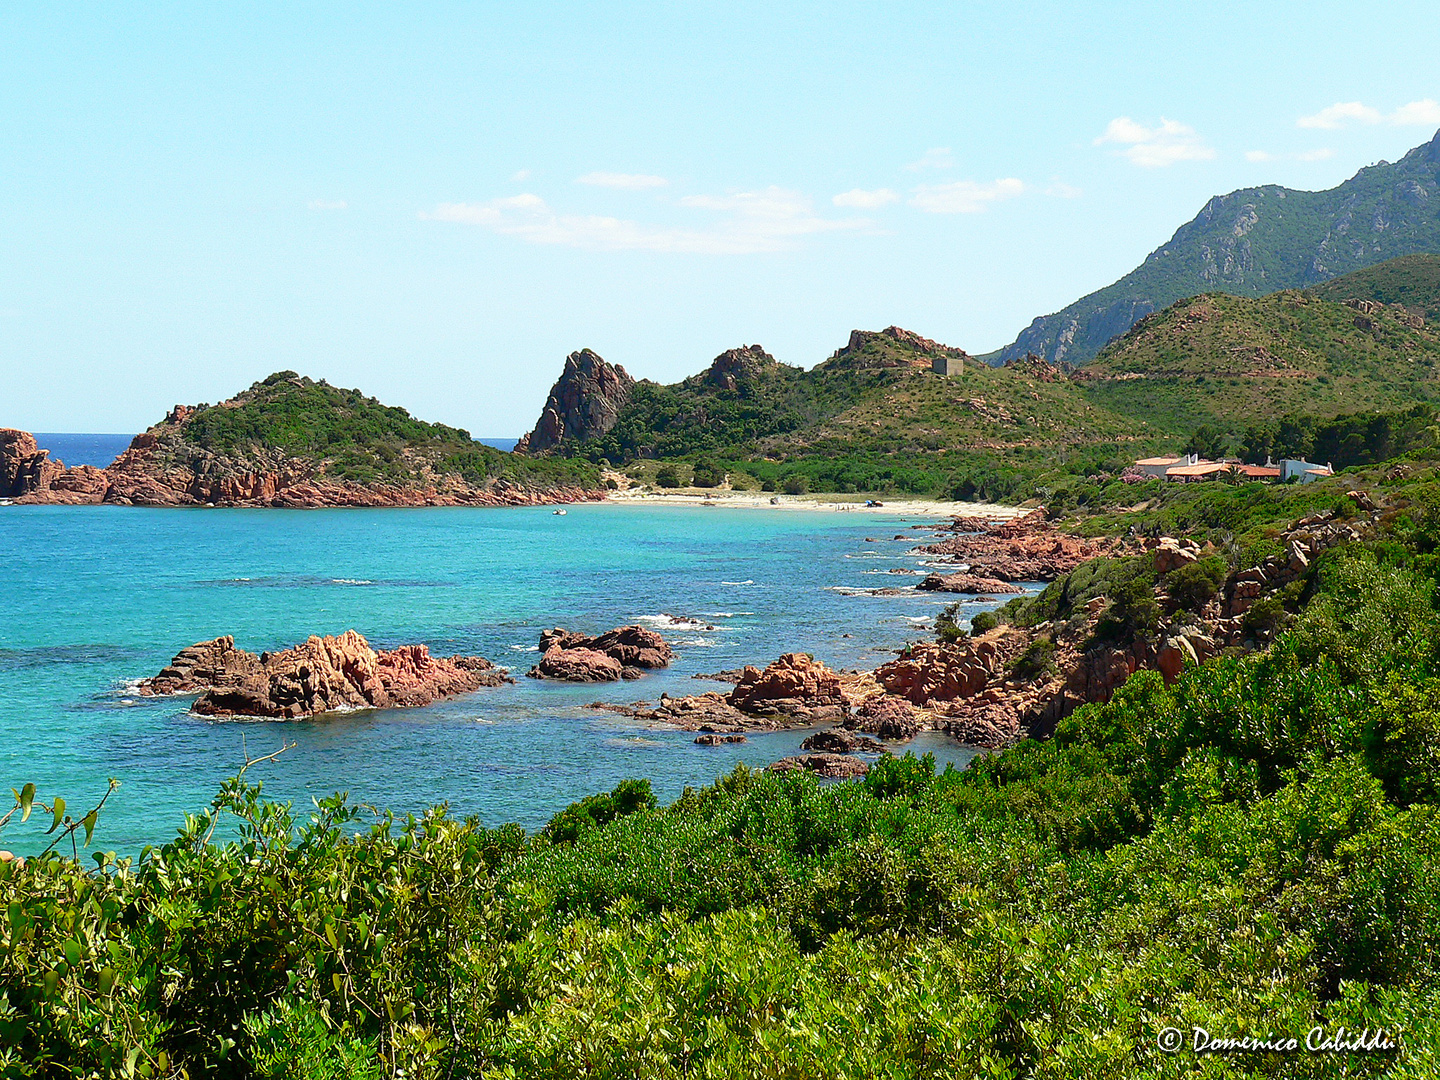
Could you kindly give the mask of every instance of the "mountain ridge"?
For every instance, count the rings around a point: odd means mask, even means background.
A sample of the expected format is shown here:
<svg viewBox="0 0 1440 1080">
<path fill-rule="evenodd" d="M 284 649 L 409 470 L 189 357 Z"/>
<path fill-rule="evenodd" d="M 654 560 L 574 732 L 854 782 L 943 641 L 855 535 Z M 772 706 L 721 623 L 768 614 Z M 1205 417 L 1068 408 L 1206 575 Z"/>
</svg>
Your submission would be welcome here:
<svg viewBox="0 0 1440 1080">
<path fill-rule="evenodd" d="M 1109 342 L 1145 316 L 1191 296 L 1217 291 L 1254 297 L 1289 288 L 1305 288 L 1400 255 L 1440 250 L 1440 133 L 1406 153 L 1399 161 L 1366 166 L 1338 186 L 1320 191 L 1305 191 L 1267 184 L 1213 196 L 1193 219 L 1179 227 L 1169 241 L 1152 251 L 1140 265 L 1110 285 L 1090 293 L 1057 312 L 1034 319 L 1011 344 L 981 359 L 1002 362 L 1033 353 L 1052 362 L 1087 363 Z"/>
</svg>

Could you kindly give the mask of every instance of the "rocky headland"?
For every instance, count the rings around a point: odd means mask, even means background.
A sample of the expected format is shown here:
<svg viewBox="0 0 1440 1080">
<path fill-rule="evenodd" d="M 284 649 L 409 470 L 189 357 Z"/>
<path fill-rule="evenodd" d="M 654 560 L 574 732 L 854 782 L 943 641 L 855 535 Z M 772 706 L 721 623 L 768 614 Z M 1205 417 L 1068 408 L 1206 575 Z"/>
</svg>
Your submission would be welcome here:
<svg viewBox="0 0 1440 1080">
<path fill-rule="evenodd" d="M 135 436 L 128 448 L 104 470 L 89 465 L 70 468 L 55 460 L 26 432 L 0 428 L 0 496 L 21 503 L 304 508 L 343 507 L 499 506 L 563 503 L 604 498 L 596 470 L 560 463 L 527 461 L 472 441 L 465 431 L 415 420 L 403 410 L 385 406 L 353 390 L 343 390 L 284 371 L 217 405 L 175 406 L 160 423 Z"/>
<path fill-rule="evenodd" d="M 363 636 L 352 630 L 336 636 L 313 636 L 293 648 L 258 655 L 236 647 L 233 637 L 225 636 L 193 645 L 179 652 L 160 673 L 139 683 L 138 692 L 143 696 L 199 694 L 191 709 L 199 715 L 297 719 L 331 711 L 424 706 L 443 699 L 514 681 L 484 658 L 468 656 L 432 657 L 425 645 L 408 645 L 386 651 L 374 650 Z"/>
</svg>

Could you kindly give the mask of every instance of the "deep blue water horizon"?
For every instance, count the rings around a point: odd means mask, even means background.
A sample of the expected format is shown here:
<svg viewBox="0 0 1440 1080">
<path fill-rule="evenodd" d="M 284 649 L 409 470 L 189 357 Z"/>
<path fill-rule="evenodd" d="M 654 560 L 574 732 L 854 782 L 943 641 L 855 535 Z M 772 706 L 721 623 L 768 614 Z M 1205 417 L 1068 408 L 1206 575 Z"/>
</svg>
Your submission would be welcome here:
<svg viewBox="0 0 1440 1080">
<path fill-rule="evenodd" d="M 68 466 L 89 465 L 104 468 L 128 447 L 134 435 L 114 433 L 48 433 L 34 432 L 39 447 L 49 451 L 51 459 L 62 461 Z M 477 441 L 507 452 L 512 451 L 518 442 L 518 438 L 482 438 Z"/>
<path fill-rule="evenodd" d="M 354 800 L 405 814 L 441 802 L 492 825 L 514 820 L 533 830 L 571 802 L 634 775 L 649 778 L 663 801 L 715 780 L 741 762 L 759 767 L 797 750 L 806 731 L 761 734 L 738 746 L 698 747 L 690 733 L 654 729 L 624 716 L 585 707 L 593 701 L 627 703 L 726 687 L 691 677 L 804 650 L 837 667 L 873 667 L 924 630 L 947 599 L 907 589 L 895 597 L 861 591 L 914 582 L 887 572 L 921 566 L 912 537 L 888 539 L 925 519 L 894 514 L 585 503 L 558 517 L 545 507 L 312 510 L 14 506 L 0 508 L 0 611 L 0 790 L 34 781 L 43 799 L 61 794 L 73 809 L 88 807 L 112 775 L 123 783 L 104 814 L 96 845 L 125 854 L 171 838 L 184 813 L 200 810 L 243 761 L 294 740 L 296 748 L 254 770 L 269 794 L 308 810 L 310 799 L 346 789 Z M 227 633 L 254 652 L 352 628 L 381 648 L 421 641 L 438 654 L 480 654 L 513 669 L 517 682 L 425 708 L 333 715 L 300 722 L 220 722 L 191 715 L 188 698 L 144 699 L 133 694 L 134 680 L 156 673 L 181 647 Z M 627 684 L 574 686 L 526 679 L 540 630 L 556 625 L 593 632 L 635 621 L 661 629 L 679 654 L 673 668 Z M 946 737 L 928 734 L 903 747 L 963 765 L 974 754 Z M 666 616 L 694 616 L 714 629 L 674 626 Z M 32 843 L 12 830 L 4 844 L 25 851 Z"/>
</svg>

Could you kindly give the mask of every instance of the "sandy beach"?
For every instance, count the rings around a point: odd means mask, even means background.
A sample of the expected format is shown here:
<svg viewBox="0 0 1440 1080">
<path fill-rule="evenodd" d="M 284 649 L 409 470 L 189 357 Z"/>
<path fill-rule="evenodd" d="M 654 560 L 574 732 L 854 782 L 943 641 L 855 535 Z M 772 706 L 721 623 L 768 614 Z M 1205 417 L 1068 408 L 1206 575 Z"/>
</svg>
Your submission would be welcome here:
<svg viewBox="0 0 1440 1080">
<path fill-rule="evenodd" d="M 608 502 L 623 504 L 694 506 L 828 512 L 852 512 L 865 514 L 910 515 L 927 517 L 980 516 L 996 519 L 1011 519 L 1029 512 L 1025 509 L 995 504 L 906 498 L 885 499 L 878 505 L 867 505 L 864 497 L 852 499 L 833 494 L 801 495 L 797 496 L 756 492 L 738 492 L 721 489 L 704 490 L 692 489 L 688 491 L 659 493 L 635 490 L 613 492 L 607 497 Z"/>
</svg>

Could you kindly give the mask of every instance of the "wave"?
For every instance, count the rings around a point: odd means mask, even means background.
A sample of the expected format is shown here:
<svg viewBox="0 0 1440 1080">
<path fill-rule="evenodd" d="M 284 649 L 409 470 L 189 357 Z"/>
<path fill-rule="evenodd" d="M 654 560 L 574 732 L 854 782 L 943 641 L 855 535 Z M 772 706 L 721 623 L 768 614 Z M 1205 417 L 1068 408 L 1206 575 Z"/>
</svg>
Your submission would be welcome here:
<svg viewBox="0 0 1440 1080">
<path fill-rule="evenodd" d="M 636 618 L 637 622 L 650 624 L 658 629 L 667 630 L 686 629 L 711 631 L 718 629 L 700 620 L 685 616 L 676 616 L 665 613 L 655 615 L 643 615 Z"/>
<path fill-rule="evenodd" d="M 708 618 L 716 618 L 720 619 L 745 616 L 752 616 L 756 613 L 752 611 L 738 611 L 734 612 L 699 612 L 699 614 Z"/>
<path fill-rule="evenodd" d="M 508 647 L 513 651 L 528 652 L 538 652 L 539 648 L 538 645 L 513 644 Z"/>
<path fill-rule="evenodd" d="M 721 643 L 701 637 L 695 638 L 678 638 L 672 639 L 675 645 L 686 647 L 714 647 Z"/>
<path fill-rule="evenodd" d="M 755 581 L 752 579 L 748 579 L 743 581 L 721 581 L 720 584 L 728 586 L 750 586 L 755 585 Z"/>
</svg>

